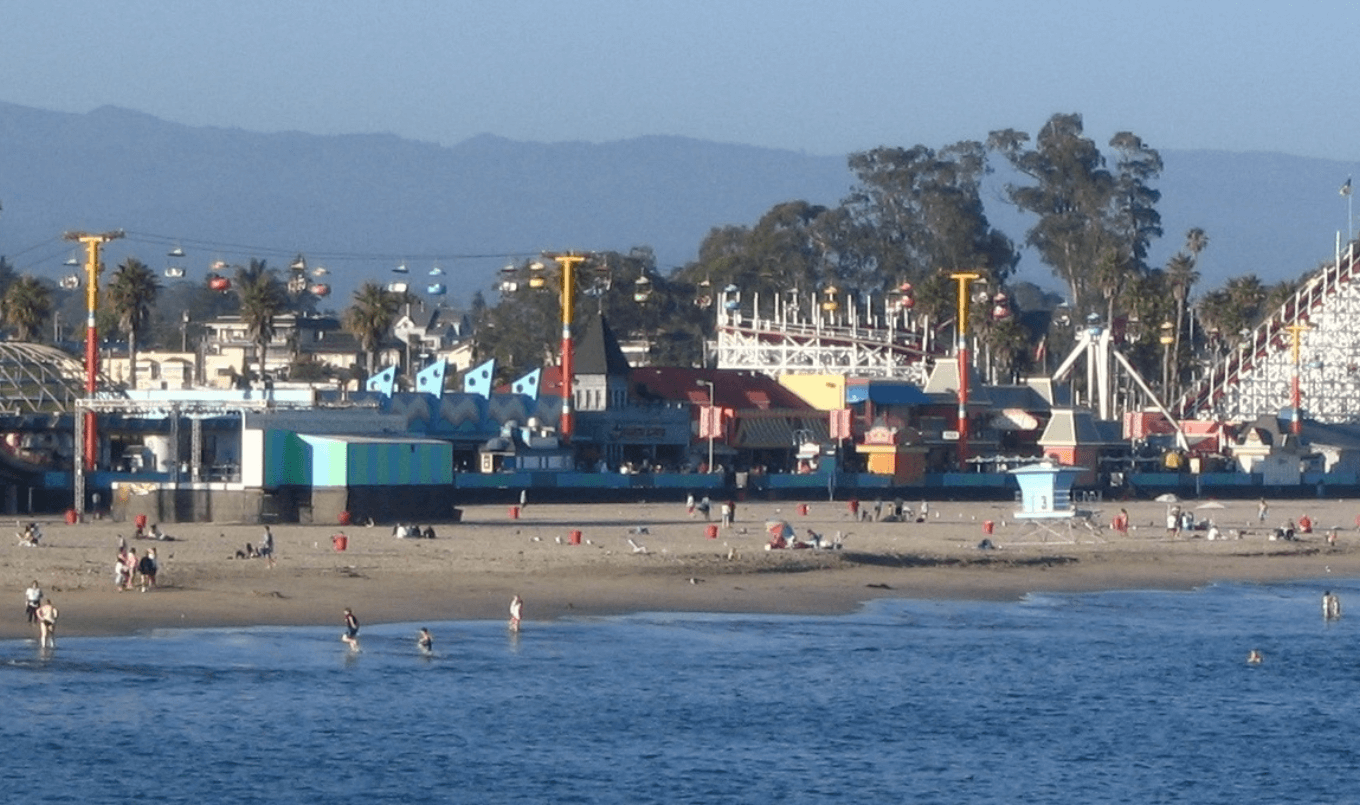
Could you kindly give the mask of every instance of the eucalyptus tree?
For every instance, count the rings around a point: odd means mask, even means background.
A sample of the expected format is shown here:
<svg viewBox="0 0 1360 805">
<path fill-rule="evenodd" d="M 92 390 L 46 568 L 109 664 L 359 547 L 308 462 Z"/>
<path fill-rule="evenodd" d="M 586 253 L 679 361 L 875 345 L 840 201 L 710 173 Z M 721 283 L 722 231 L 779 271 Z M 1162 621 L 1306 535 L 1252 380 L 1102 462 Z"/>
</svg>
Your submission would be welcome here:
<svg viewBox="0 0 1360 805">
<path fill-rule="evenodd" d="M 1082 117 L 1076 114 L 1056 114 L 1047 121 L 1030 147 L 1030 135 L 1009 128 L 991 133 L 987 144 L 1030 181 L 1026 184 L 1009 184 L 1006 192 L 1013 205 L 1037 217 L 1025 240 L 1068 286 L 1071 301 L 1080 311 L 1100 304 L 1107 317 L 1114 318 L 1116 302 L 1137 276 L 1147 273 L 1146 258 L 1151 241 L 1161 234 L 1160 218 L 1155 206 L 1161 195 L 1150 186 L 1162 169 L 1161 157 L 1133 134 L 1121 131 L 1109 142 L 1118 157 L 1113 172 L 1097 144 L 1083 134 Z"/>
<path fill-rule="evenodd" d="M 264 379 L 268 344 L 275 334 L 275 321 L 278 315 L 287 309 L 288 299 L 284 286 L 273 270 L 267 267 L 265 261 L 252 258 L 246 267 L 238 267 L 236 271 L 236 294 L 239 301 L 241 318 L 254 345 L 260 371 L 260 380 Z M 249 377 L 248 356 L 243 359 L 242 375 Z"/>
<path fill-rule="evenodd" d="M 846 230 L 834 259 L 843 280 L 863 289 L 885 289 L 903 281 L 920 282 L 932 274 L 984 268 L 998 285 L 1004 282 L 1019 260 L 1011 240 L 989 224 L 981 197 L 980 182 L 989 171 L 984 144 L 965 140 L 938 150 L 919 145 L 911 148 L 879 148 L 849 156 L 849 165 L 859 181 L 841 205 L 844 217 L 827 219 L 841 222 Z"/>
<path fill-rule="evenodd" d="M 138 336 L 144 332 L 147 326 L 160 289 L 159 281 L 151 269 L 135 257 L 128 257 L 119 265 L 107 287 L 106 297 L 117 319 L 119 329 L 125 334 L 128 340 L 129 364 L 129 387 L 137 389 L 137 354 Z"/>
<path fill-rule="evenodd" d="M 373 282 L 366 282 L 352 294 L 353 303 L 343 314 L 345 328 L 358 339 L 367 359 L 367 371 L 370 376 L 374 373 L 377 355 L 383 337 L 393 325 L 403 297 Z"/>
<path fill-rule="evenodd" d="M 37 337 L 51 312 L 52 306 L 51 289 L 35 277 L 24 275 L 13 280 L 4 291 L 4 295 L 0 300 L 0 312 L 6 324 L 14 329 L 17 341 L 32 341 Z"/>
</svg>

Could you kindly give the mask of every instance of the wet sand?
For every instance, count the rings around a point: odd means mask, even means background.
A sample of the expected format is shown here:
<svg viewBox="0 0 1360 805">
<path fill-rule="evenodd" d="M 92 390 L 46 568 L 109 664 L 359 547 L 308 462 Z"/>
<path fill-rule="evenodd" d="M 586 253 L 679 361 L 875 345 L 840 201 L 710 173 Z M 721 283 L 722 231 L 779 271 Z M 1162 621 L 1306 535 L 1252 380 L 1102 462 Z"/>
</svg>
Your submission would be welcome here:
<svg viewBox="0 0 1360 805">
<path fill-rule="evenodd" d="M 174 541 L 133 540 L 131 523 L 96 521 L 72 526 L 45 518 L 43 547 L 22 547 L 11 533 L 0 544 L 0 578 L 11 602 L 10 617 L 0 618 L 0 638 L 32 636 L 23 611 L 23 591 L 35 578 L 61 612 L 59 635 L 131 634 L 160 628 L 276 625 L 340 625 L 344 607 L 352 607 L 364 623 L 507 618 L 512 595 L 524 597 L 526 629 L 539 619 L 652 611 L 796 613 L 843 613 L 877 597 L 1011 600 L 1030 592 L 1117 589 L 1187 589 L 1221 580 L 1262 581 L 1303 578 L 1329 578 L 1360 578 L 1360 501 L 1274 500 L 1265 525 L 1258 523 L 1256 501 L 1224 501 L 1221 508 L 1196 509 L 1202 502 L 1181 503 L 1201 519 L 1213 518 L 1225 538 L 1208 542 L 1203 531 L 1168 539 L 1163 502 L 1094 503 L 1095 519 L 1106 526 L 1123 505 L 1133 525 L 1127 535 L 1056 525 L 1056 536 L 1015 520 L 1013 502 L 931 502 L 927 522 L 868 522 L 852 519 L 845 502 L 809 501 L 805 516 L 796 501 L 739 503 L 735 525 L 709 540 L 704 518 L 687 516 L 682 503 L 530 505 L 513 521 L 505 506 L 465 506 L 462 524 L 435 524 L 435 540 L 397 540 L 390 526 L 363 527 L 275 525 L 277 563 L 231 557 L 248 542 L 259 545 L 262 525 L 196 524 L 166 527 Z M 139 554 L 156 547 L 161 567 L 157 589 L 116 592 L 112 569 L 120 533 Z M 769 519 L 785 519 L 801 538 L 810 529 L 827 537 L 842 533 L 842 550 L 765 550 Z M 1296 541 L 1269 540 L 1272 528 L 1307 513 L 1315 530 Z M 348 549 L 335 551 L 332 536 L 344 533 Z M 1337 527 L 1337 545 L 1328 545 L 1325 532 Z M 572 530 L 581 531 L 581 545 L 569 544 Z M 982 531 L 986 520 L 994 521 L 993 534 Z M 984 537 L 996 548 L 978 549 Z"/>
</svg>

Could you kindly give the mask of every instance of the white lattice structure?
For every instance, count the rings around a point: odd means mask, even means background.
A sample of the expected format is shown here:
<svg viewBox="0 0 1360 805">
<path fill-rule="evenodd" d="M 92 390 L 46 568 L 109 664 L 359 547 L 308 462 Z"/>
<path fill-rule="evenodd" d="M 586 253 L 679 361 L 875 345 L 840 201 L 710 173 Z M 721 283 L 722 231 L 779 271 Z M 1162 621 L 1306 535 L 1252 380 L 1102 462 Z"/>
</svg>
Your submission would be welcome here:
<svg viewBox="0 0 1360 805">
<path fill-rule="evenodd" d="M 1360 265 L 1355 243 L 1351 243 L 1345 252 L 1306 282 L 1280 309 L 1242 340 L 1238 347 L 1219 362 L 1174 407 L 1182 418 L 1215 419 L 1238 422 L 1291 407 L 1291 385 L 1295 370 L 1299 373 L 1303 411 L 1309 419 L 1332 424 L 1360 422 Z M 1300 353 L 1297 368 L 1293 356 L 1293 324 L 1309 328 L 1300 333 Z"/>
<path fill-rule="evenodd" d="M 921 385 L 926 381 L 925 360 L 929 337 L 924 317 L 904 310 L 897 298 L 890 295 L 868 298 L 861 304 L 848 296 L 840 297 L 812 294 L 801 301 L 796 293 L 772 301 L 767 315 L 762 315 L 759 295 L 752 296 L 749 309 L 743 306 L 740 292 L 729 286 L 717 307 L 717 364 L 719 368 L 754 370 L 774 377 L 787 374 L 842 374 L 863 377 L 902 379 Z"/>
</svg>

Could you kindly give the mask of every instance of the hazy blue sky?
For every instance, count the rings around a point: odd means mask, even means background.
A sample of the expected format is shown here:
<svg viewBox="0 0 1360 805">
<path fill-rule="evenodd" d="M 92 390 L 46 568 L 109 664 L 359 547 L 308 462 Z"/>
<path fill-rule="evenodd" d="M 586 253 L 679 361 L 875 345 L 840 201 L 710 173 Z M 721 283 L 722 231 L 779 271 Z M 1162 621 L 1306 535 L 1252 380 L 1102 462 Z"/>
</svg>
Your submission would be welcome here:
<svg viewBox="0 0 1360 805">
<path fill-rule="evenodd" d="M 326 134 L 383 132 L 450 145 L 482 132 L 533 141 L 604 141 L 661 133 L 835 155 L 884 144 L 938 146 L 1007 126 L 1033 132 L 1054 112 L 1081 112 L 1089 133 L 1103 143 L 1117 130 L 1132 130 L 1158 149 L 1267 150 L 1342 160 L 1360 158 L 1355 44 L 1360 35 L 1360 2 L 1109 2 L 949 0 L 823 0 L 812 2 L 592 0 L 471 2 L 230 0 L 5 2 L 0 22 L 0 101 L 78 113 L 111 103 L 187 124 Z"/>
</svg>

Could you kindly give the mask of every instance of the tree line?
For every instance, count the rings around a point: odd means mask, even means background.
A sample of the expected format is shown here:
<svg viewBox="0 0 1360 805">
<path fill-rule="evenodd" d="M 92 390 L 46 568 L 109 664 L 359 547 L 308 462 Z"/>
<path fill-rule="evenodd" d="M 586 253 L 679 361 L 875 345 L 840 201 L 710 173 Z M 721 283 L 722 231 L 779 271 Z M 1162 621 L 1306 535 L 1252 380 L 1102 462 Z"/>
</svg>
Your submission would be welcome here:
<svg viewBox="0 0 1360 805">
<path fill-rule="evenodd" d="M 1116 331 L 1125 351 L 1149 380 L 1169 358 L 1167 398 L 1187 380 L 1203 350 L 1231 345 L 1295 287 L 1296 282 L 1267 287 L 1254 275 L 1240 276 L 1194 300 L 1199 259 L 1211 240 L 1199 227 L 1185 232 L 1183 246 L 1163 267 L 1149 264 L 1150 246 L 1163 234 L 1156 183 L 1164 167 L 1159 153 L 1132 132 L 1119 132 L 1102 148 L 1085 134 L 1080 114 L 1055 114 L 1033 136 L 1014 129 L 995 130 L 985 139 L 944 146 L 882 147 L 848 156 L 855 183 L 835 207 L 796 200 L 775 204 L 754 223 L 715 226 L 702 241 L 695 261 L 670 271 L 660 270 L 650 249 L 595 253 L 578 270 L 577 328 L 603 315 L 617 334 L 647 342 L 653 365 L 703 366 L 722 289 L 732 285 L 768 304 L 787 292 L 881 295 L 910 286 L 916 314 L 946 342 L 952 332 L 957 289 L 949 274 L 966 270 L 981 273 L 988 292 L 973 300 L 973 334 L 983 342 L 1002 381 L 1045 369 L 1043 356 L 1062 354 L 1073 342 L 1079 324 L 1092 314 Z M 132 354 L 143 344 L 166 346 L 198 340 L 204 320 L 238 312 L 249 331 L 261 366 L 279 315 L 314 313 L 318 301 L 311 294 L 290 292 L 277 271 L 258 259 L 236 268 L 228 291 L 182 282 L 164 288 L 147 265 L 130 256 L 112 273 L 99 314 L 100 332 L 122 334 Z M 502 270 L 493 306 L 479 290 L 470 301 L 478 361 L 496 357 L 504 379 L 524 368 L 556 361 L 560 338 L 560 271 L 550 259 L 515 263 Z M 83 339 L 83 294 L 66 292 L 34 277 L 20 276 L 0 257 L 0 317 L 15 339 L 44 341 L 47 324 L 64 322 Z M 350 374 L 371 374 L 380 345 L 408 297 L 368 282 L 356 291 L 341 318 L 368 358 Z M 1030 225 L 1019 245 L 986 218 L 982 182 L 999 159 L 1018 177 L 1003 187 L 1003 199 L 1028 215 Z M 1023 247 L 1031 249 L 1066 290 L 1060 297 L 1012 280 Z M 297 359 L 289 372 L 297 378 L 320 379 L 330 371 Z M 61 327 L 53 326 L 52 341 L 61 341 Z"/>
</svg>

